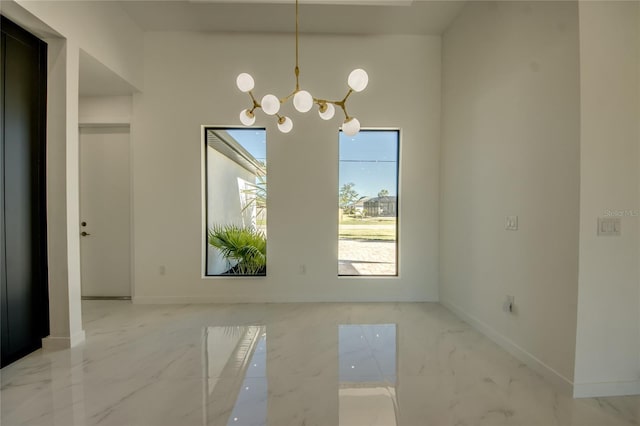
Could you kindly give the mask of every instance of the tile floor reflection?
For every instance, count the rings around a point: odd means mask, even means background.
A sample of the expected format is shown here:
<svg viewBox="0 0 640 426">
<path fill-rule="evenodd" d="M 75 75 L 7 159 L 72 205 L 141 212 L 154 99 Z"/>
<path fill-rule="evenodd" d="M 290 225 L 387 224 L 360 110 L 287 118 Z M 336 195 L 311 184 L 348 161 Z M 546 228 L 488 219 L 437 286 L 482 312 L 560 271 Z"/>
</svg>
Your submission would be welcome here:
<svg viewBox="0 0 640 426">
<path fill-rule="evenodd" d="M 82 303 L 87 342 L 75 349 L 56 352 L 37 352 L 1 370 L 0 422 L 3 426 L 24 425 L 260 425 L 279 426 L 296 425 L 359 426 L 482 425 L 599 426 L 636 425 L 640 423 L 640 397 L 574 399 L 559 392 L 532 371 L 438 304 L 421 303 L 391 304 L 260 304 L 148 306 L 119 301 L 89 301 Z"/>
<path fill-rule="evenodd" d="M 338 325 L 339 388 L 338 394 L 339 404 L 339 426 L 359 425 L 397 426 L 396 373 L 397 366 L 396 361 L 397 346 L 396 333 L 396 324 L 364 325 Z"/>
<path fill-rule="evenodd" d="M 203 399 L 205 425 L 267 425 L 267 408 L 268 386 L 266 370 L 266 326 L 228 326 L 226 327 L 208 327 L 204 329 L 203 380 L 205 381 Z"/>
</svg>

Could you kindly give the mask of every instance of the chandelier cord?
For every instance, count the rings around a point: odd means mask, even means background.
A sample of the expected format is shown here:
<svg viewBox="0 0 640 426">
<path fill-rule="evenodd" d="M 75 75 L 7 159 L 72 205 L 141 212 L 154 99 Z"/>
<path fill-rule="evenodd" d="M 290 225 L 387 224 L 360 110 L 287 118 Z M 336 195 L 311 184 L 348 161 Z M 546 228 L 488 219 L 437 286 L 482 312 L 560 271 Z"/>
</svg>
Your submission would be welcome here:
<svg viewBox="0 0 640 426">
<path fill-rule="evenodd" d="M 294 69 L 296 80 L 296 91 L 300 90 L 299 83 L 299 75 L 300 71 L 299 70 L 299 12 L 298 10 L 299 6 L 299 2 L 300 1 L 296 0 L 295 7 L 295 71 Z"/>
</svg>

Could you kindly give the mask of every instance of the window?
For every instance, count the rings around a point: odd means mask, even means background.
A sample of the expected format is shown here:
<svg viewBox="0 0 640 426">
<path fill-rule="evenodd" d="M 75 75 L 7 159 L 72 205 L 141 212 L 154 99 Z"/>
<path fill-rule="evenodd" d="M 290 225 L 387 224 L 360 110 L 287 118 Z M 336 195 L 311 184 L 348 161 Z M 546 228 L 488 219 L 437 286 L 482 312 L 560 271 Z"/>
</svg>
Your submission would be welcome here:
<svg viewBox="0 0 640 426">
<path fill-rule="evenodd" d="M 205 276 L 266 276 L 266 218 L 267 175 L 266 170 L 266 129 L 252 129 L 218 128 L 204 127 L 205 213 L 206 220 L 205 239 Z"/>
<path fill-rule="evenodd" d="M 397 276 L 398 182 L 399 130 L 364 130 L 352 137 L 339 133 L 339 246 L 338 275 L 343 276 Z"/>
</svg>

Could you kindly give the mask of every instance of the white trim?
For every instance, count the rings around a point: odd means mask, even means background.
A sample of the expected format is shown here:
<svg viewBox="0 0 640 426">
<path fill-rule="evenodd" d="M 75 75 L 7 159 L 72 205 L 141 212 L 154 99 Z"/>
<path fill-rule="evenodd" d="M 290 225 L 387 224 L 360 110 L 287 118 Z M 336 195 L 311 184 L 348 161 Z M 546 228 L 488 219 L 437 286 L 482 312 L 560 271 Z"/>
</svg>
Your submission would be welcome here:
<svg viewBox="0 0 640 426">
<path fill-rule="evenodd" d="M 133 298 L 135 294 L 135 228 L 134 224 L 135 222 L 134 205 L 135 201 L 134 190 L 134 156 L 133 137 L 132 128 L 130 125 L 129 130 L 129 172 L 130 210 L 129 214 L 130 226 L 130 236 L 129 234 L 130 248 L 130 297 Z M 132 104 L 133 102 L 133 96 L 132 98 Z"/>
<path fill-rule="evenodd" d="M 119 121 L 112 122 L 107 122 L 103 123 L 99 122 L 87 122 L 79 123 L 78 127 L 81 129 L 84 128 L 126 128 L 130 130 L 131 126 L 129 122 Z"/>
<path fill-rule="evenodd" d="M 266 127 L 255 126 L 231 125 L 224 125 L 202 124 L 200 127 L 200 152 L 201 174 L 201 231 L 202 233 L 200 242 L 201 246 L 201 279 L 218 278 L 230 278 L 229 276 L 207 275 L 207 271 L 208 265 L 206 264 L 207 254 L 206 252 L 207 248 L 208 232 L 207 225 L 207 208 L 206 203 L 207 195 L 206 191 L 207 177 L 206 150 L 207 146 L 207 139 L 205 129 L 212 128 L 220 130 L 247 129 L 254 129 L 267 131 Z M 196 298 L 186 298 L 190 300 L 193 299 L 193 302 L 183 302 L 186 303 L 226 303 L 226 301 L 221 301 L 216 298 L 212 298 L 208 301 L 202 302 Z M 155 302 L 144 302 L 140 301 L 136 302 L 135 297 L 132 303 L 157 303 Z M 160 301 L 159 303 L 176 303 L 174 302 L 164 302 Z M 258 276 L 258 278 L 265 278 L 265 276 Z M 179 297 L 176 299 L 183 299 Z"/>
<path fill-rule="evenodd" d="M 343 6 L 347 5 L 354 6 L 389 6 L 400 7 L 411 6 L 415 0 L 300 0 L 300 4 L 311 5 L 334 5 Z M 295 0 L 243 0 L 244 3 L 253 4 L 293 4 Z M 190 3 L 212 4 L 221 3 L 232 3 L 238 0 L 186 0 Z"/>
<path fill-rule="evenodd" d="M 640 395 L 640 379 L 635 381 L 614 382 L 592 383 L 578 383 L 574 384 L 574 390 L 573 394 L 574 398 L 606 397 L 619 396 Z"/>
<path fill-rule="evenodd" d="M 160 305 L 173 304 L 219 304 L 240 303 L 244 304 L 251 303 L 376 303 L 380 302 L 389 303 L 438 303 L 438 300 L 418 299 L 410 295 L 403 297 L 392 299 L 384 296 L 378 297 L 347 297 L 341 296 L 334 299 L 328 299 L 322 296 L 292 297 L 282 294 L 269 294 L 268 297 L 263 294 L 259 295 L 244 295 L 233 296 L 223 295 L 215 296 L 211 295 L 193 296 L 135 296 L 131 299 L 133 304 L 156 304 Z"/>
<path fill-rule="evenodd" d="M 573 382 L 518 345 L 514 342 L 487 324 L 472 316 L 456 305 L 448 301 L 441 299 L 440 303 L 459 317 L 493 341 L 516 358 L 523 362 L 530 368 L 541 375 L 563 393 L 568 395 L 572 395 L 574 390 Z"/>
<path fill-rule="evenodd" d="M 43 350 L 52 351 L 67 349 L 77 346 L 82 343 L 86 340 L 86 335 L 84 330 L 82 330 L 70 337 L 64 337 L 48 336 L 42 339 L 42 346 Z"/>
<path fill-rule="evenodd" d="M 397 168 L 396 179 L 397 183 L 396 188 L 396 237 L 395 241 L 396 249 L 396 275 L 340 275 L 338 266 L 337 275 L 338 280 L 355 281 L 370 279 L 395 279 L 400 280 L 402 277 L 402 258 L 401 247 L 402 225 L 405 220 L 401 218 L 401 214 L 404 210 L 401 205 L 401 200 L 404 199 L 402 189 L 402 173 L 404 166 L 402 166 L 404 145 L 403 138 L 404 132 L 403 127 L 383 126 L 369 126 L 361 128 L 359 132 L 368 131 L 394 131 L 398 133 L 397 144 Z M 338 163 L 340 160 L 339 154 L 340 132 L 343 131 L 340 125 L 336 140 L 338 152 Z M 338 205 L 339 191 L 336 191 L 336 203 Z M 407 300 L 407 302 L 422 302 L 417 300 Z M 336 223 L 339 228 L 339 218 L 337 218 Z M 340 260 L 336 258 L 336 267 L 338 262 Z M 437 298 L 436 300 L 426 302 L 438 302 Z M 339 180 L 339 167 L 337 179 Z M 391 284 L 396 285 L 396 283 Z"/>
<path fill-rule="evenodd" d="M 201 125 L 200 133 L 201 137 L 200 139 L 201 175 L 201 232 L 202 232 L 200 240 L 201 252 L 201 276 L 204 277 L 207 275 L 207 270 L 208 266 L 206 261 L 207 257 L 206 251 L 208 247 L 207 220 L 207 205 L 206 207 L 207 199 L 207 188 L 206 183 L 207 179 L 206 170 L 207 165 L 206 162 L 206 140 L 205 131 L 206 125 Z M 133 303 L 142 303 L 135 301 L 140 298 L 133 298 Z"/>
</svg>

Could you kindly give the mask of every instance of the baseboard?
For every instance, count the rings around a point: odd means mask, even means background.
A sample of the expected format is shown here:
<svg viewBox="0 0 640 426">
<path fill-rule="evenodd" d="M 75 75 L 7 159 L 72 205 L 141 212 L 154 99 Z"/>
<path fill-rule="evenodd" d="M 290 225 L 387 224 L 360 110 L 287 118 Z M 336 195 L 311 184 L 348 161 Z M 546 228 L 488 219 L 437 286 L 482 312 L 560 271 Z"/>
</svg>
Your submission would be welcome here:
<svg viewBox="0 0 640 426">
<path fill-rule="evenodd" d="M 448 301 L 441 299 L 440 303 L 459 317 L 486 336 L 537 373 L 541 375 L 563 393 L 567 395 L 573 395 L 574 389 L 573 382 L 506 337 L 490 326 L 469 314 L 456 305 Z"/>
<path fill-rule="evenodd" d="M 118 300 L 125 300 L 129 301 L 131 300 L 131 296 L 83 296 L 82 295 L 81 300 Z"/>
<path fill-rule="evenodd" d="M 232 304 L 239 303 L 397 303 L 414 303 L 412 302 L 425 303 L 430 302 L 437 303 L 437 300 L 411 300 L 411 298 L 394 300 L 388 300 L 345 298 L 336 299 L 320 298 L 315 299 L 311 298 L 303 299 L 294 297 L 278 296 L 271 295 L 269 299 L 265 299 L 264 295 L 252 296 L 241 295 L 243 296 L 170 296 L 163 297 L 155 296 L 135 296 L 131 299 L 133 304 L 218 304 L 230 303 Z"/>
<path fill-rule="evenodd" d="M 224 297 L 212 297 L 206 296 L 202 297 L 180 296 L 170 296 L 166 297 L 156 296 L 134 296 L 131 300 L 133 304 L 167 305 L 198 304 L 234 303 L 239 303 L 232 299 Z M 244 303 L 255 303 L 247 299 Z"/>
<path fill-rule="evenodd" d="M 77 346 L 85 341 L 85 331 L 83 330 L 70 337 L 66 337 L 48 336 L 42 339 L 42 348 L 45 350 L 54 351 L 66 349 Z"/>
<path fill-rule="evenodd" d="M 619 396 L 640 395 L 640 380 L 635 381 L 615 382 L 593 383 L 578 383 L 574 384 L 574 398 L 606 397 L 615 396 Z"/>
</svg>

